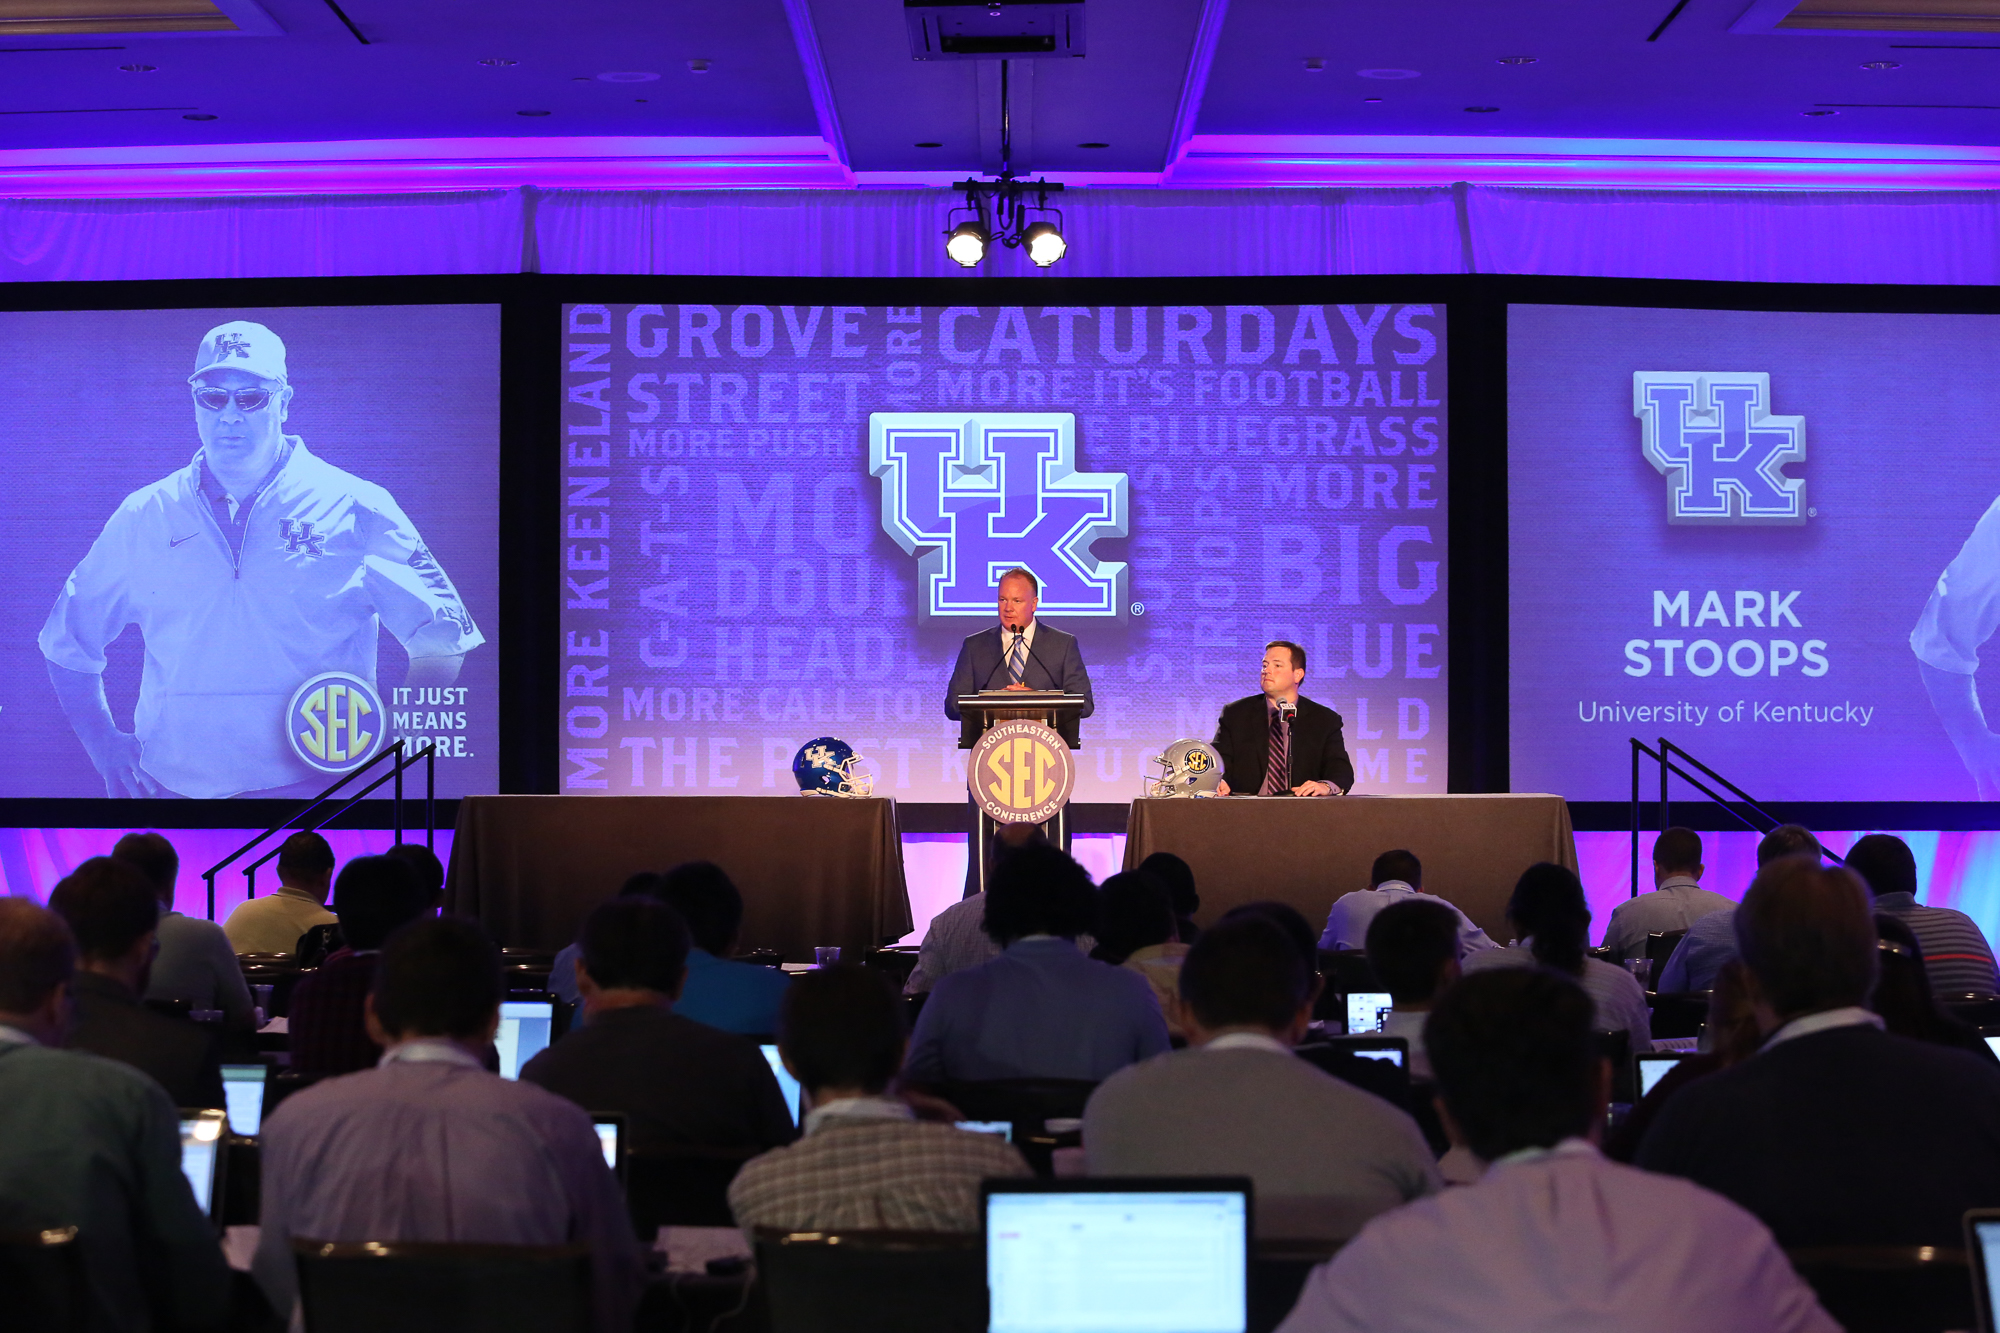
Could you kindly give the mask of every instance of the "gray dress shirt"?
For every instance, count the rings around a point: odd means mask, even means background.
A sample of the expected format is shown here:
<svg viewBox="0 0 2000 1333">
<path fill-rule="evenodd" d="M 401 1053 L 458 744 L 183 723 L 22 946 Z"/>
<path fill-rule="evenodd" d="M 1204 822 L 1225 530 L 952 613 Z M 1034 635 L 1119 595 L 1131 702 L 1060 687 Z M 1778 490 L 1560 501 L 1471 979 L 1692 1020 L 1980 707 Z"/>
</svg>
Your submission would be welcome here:
<svg viewBox="0 0 2000 1333">
<path fill-rule="evenodd" d="M 196 1010 L 222 1010 L 227 1026 L 246 1031 L 254 1025 L 253 1002 L 233 949 L 221 925 L 170 911 L 162 914 L 157 925 L 159 952 L 152 969 L 145 998 L 156 1000 L 185 1000 Z"/>
<path fill-rule="evenodd" d="M 629 1333 L 636 1294 L 639 1254 L 626 1208 L 587 1113 L 572 1103 L 532 1084 L 504 1081 L 449 1043 L 411 1042 L 388 1052 L 379 1068 L 327 1080 L 290 1097 L 262 1127 L 262 1234 L 252 1270 L 277 1311 L 291 1311 L 297 1295 L 290 1241 L 295 1237 L 347 1242 L 405 1240 L 530 1245 L 588 1243 L 592 1248 L 600 1333 Z"/>
<path fill-rule="evenodd" d="M 1705 916 L 1732 910 L 1737 904 L 1726 896 L 1703 888 L 1690 876 L 1671 876 L 1652 890 L 1615 906 L 1604 935 L 1604 945 L 1612 949 L 1614 959 L 1644 957 L 1648 935 L 1657 932 L 1686 931 Z"/>
</svg>

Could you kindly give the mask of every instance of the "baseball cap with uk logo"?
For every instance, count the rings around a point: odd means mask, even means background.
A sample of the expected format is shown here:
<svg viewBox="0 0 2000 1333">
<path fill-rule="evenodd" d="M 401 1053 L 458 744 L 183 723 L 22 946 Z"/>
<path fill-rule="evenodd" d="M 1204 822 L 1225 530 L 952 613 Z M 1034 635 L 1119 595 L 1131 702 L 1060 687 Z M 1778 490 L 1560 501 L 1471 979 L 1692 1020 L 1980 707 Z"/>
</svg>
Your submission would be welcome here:
<svg viewBox="0 0 2000 1333">
<path fill-rule="evenodd" d="M 231 369 L 244 371 L 264 379 L 288 382 L 285 345 L 276 334 L 261 324 L 248 321 L 232 321 L 212 329 L 201 340 L 190 382 L 211 371 Z"/>
</svg>

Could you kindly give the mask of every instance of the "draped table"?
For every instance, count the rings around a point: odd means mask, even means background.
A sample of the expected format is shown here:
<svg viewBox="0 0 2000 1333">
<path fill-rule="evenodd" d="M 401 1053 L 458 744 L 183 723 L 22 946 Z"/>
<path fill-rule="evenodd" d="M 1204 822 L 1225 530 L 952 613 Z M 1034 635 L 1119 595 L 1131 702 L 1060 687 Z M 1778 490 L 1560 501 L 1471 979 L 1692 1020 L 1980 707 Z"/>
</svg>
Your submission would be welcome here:
<svg viewBox="0 0 2000 1333">
<path fill-rule="evenodd" d="M 814 946 L 840 945 L 850 959 L 912 930 L 894 800 L 790 796 L 525 796 L 465 797 L 460 803 L 447 880 L 448 910 L 479 919 L 503 945 L 556 951 L 572 942 L 587 912 L 614 896 L 628 876 L 692 860 L 711 860 L 728 872 L 744 897 L 743 947 L 777 949 L 792 961 L 811 961 Z"/>
<path fill-rule="evenodd" d="M 1323 925 L 1332 902 L 1346 892 L 1367 888 L 1371 863 L 1381 852 L 1402 847 L 1416 854 L 1424 866 L 1424 890 L 1451 901 L 1496 940 L 1506 942 L 1505 906 L 1518 876 L 1532 863 L 1549 860 L 1575 870 L 1578 864 L 1567 803 L 1555 795 L 1354 796 L 1326 798 L 1152 798 L 1133 801 L 1129 817 L 1124 867 L 1132 870 L 1149 854 L 1164 851 L 1181 856 L 1193 870 L 1202 900 L 1201 921 L 1209 924 L 1234 905 L 1273 898 L 1296 906 L 1317 929 Z"/>
</svg>

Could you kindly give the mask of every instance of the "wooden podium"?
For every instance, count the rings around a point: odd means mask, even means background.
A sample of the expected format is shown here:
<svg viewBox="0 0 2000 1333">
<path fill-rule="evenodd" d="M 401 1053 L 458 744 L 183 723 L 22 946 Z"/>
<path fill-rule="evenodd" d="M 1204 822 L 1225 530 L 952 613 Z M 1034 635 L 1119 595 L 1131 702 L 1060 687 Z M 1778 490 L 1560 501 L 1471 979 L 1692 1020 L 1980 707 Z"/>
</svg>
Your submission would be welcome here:
<svg viewBox="0 0 2000 1333">
<path fill-rule="evenodd" d="M 1085 697 L 1056 691 L 997 690 L 958 696 L 954 701 L 961 718 L 960 749 L 972 750 L 979 746 L 982 737 L 997 724 L 1009 722 L 1032 722 L 1051 729 L 1070 751 L 1080 748 L 1079 728 Z M 968 768 L 968 799 L 973 808 L 974 827 L 969 846 L 966 897 L 985 888 L 986 874 L 998 822 L 972 794 L 972 785 L 980 776 Z M 1066 815 L 1068 789 L 1074 782 L 1073 763 L 1053 815 L 1041 823 L 1051 843 L 1069 851 L 1070 833 Z"/>
</svg>

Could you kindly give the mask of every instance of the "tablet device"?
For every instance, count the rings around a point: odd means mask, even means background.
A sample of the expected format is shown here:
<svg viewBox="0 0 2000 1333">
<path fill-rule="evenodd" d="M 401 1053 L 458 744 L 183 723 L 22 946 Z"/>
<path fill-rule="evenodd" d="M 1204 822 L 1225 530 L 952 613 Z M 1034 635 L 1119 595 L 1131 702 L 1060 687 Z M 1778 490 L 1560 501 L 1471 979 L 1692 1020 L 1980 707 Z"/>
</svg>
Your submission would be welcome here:
<svg viewBox="0 0 2000 1333">
<path fill-rule="evenodd" d="M 262 1063 L 249 1064 L 223 1064 L 220 1068 L 229 1126 L 232 1133 L 245 1137 L 255 1137 L 260 1133 L 268 1068 Z"/>
<path fill-rule="evenodd" d="M 594 1113 L 592 1120 L 606 1163 L 622 1186 L 625 1182 L 626 1142 L 626 1116 L 618 1113 Z"/>
<path fill-rule="evenodd" d="M 2000 1307 L 2000 1292 L 1996 1292 L 1995 1283 L 2000 1280 L 2000 1209 L 1977 1209 L 1965 1213 L 1964 1220 L 1967 1253 L 1973 1276 L 1974 1295 L 1979 1333 L 1995 1333 L 1995 1310 Z"/>
<path fill-rule="evenodd" d="M 1346 1022 L 1348 1035 L 1361 1035 L 1380 1032 L 1384 1025 L 1384 1017 L 1393 1007 L 1391 996 L 1385 992 L 1353 992 L 1346 995 Z"/>
<path fill-rule="evenodd" d="M 1244 1333 L 1247 1325 L 1247 1261 L 1251 1211 L 1251 1182 L 1246 1178 L 988 1180 L 981 1185 L 990 1333 Z"/>
<path fill-rule="evenodd" d="M 517 1081 L 522 1066 L 550 1044 L 554 1014 L 553 1000 L 536 1001 L 506 1001 L 500 1005 L 500 1023 L 495 1039 L 501 1077 Z"/>
<path fill-rule="evenodd" d="M 801 1086 L 785 1068 L 776 1044 L 764 1044 L 760 1048 L 776 1079 L 789 1109 L 795 1126 L 799 1123 L 801 1111 Z"/>
<path fill-rule="evenodd" d="M 223 1138 L 227 1123 L 225 1111 L 217 1109 L 184 1109 L 180 1111 L 181 1166 L 201 1211 L 212 1220 L 220 1201 L 219 1184 L 223 1154 Z"/>
</svg>

